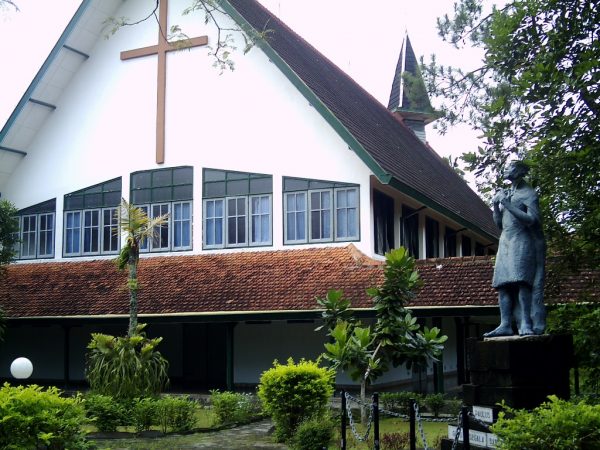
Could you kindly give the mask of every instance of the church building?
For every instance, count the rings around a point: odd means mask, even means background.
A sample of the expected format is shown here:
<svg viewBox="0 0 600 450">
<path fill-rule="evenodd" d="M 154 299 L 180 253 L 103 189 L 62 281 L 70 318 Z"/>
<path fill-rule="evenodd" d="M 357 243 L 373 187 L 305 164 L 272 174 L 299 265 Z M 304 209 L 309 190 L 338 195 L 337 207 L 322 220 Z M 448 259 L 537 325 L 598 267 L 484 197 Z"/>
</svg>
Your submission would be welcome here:
<svg viewBox="0 0 600 450">
<path fill-rule="evenodd" d="M 425 285 L 410 307 L 425 324 L 439 326 L 449 337 L 442 359 L 427 372 L 436 390 L 465 381 L 464 339 L 497 323 L 496 295 L 490 284 L 498 235 L 490 209 L 426 142 L 425 125 L 436 117 L 427 97 L 410 40 L 405 37 L 395 74 L 390 73 L 390 105 L 383 105 L 256 0 L 223 0 L 222 12 L 214 11 L 223 29 L 239 29 L 256 44 L 249 53 L 234 52 L 235 71 L 221 74 L 213 65 L 219 30 L 199 14 L 181 15 L 189 0 L 161 0 L 157 16 L 105 38 L 108 17 L 148 17 L 154 2 L 124 2 L 120 0 L 84 0 L 0 132 L 0 194 L 19 208 L 20 240 L 17 261 L 8 267 L 0 284 L 0 302 L 7 318 L 5 342 L 0 345 L 0 378 L 10 379 L 9 362 L 21 355 L 33 360 L 33 381 L 69 385 L 83 384 L 86 346 L 93 331 L 125 335 L 128 313 L 126 276 L 113 264 L 122 244 L 114 215 L 122 197 L 154 217 L 168 213 L 168 221 L 141 251 L 139 316 L 151 335 L 165 338 L 159 349 L 169 359 L 172 384 L 186 389 L 237 388 L 255 385 L 275 359 L 316 358 L 323 350 L 326 335 L 313 331 L 320 323 L 315 297 L 324 297 L 329 289 L 342 289 L 360 317 L 367 321 L 375 315 L 365 290 L 382 281 L 383 254 L 404 245 L 416 259 Z M 405 386 L 415 381 L 412 373 L 399 366 L 377 381 L 380 387 Z M 190 38 L 174 44 L 167 38 L 171 24 L 179 24 Z M 228 32 L 236 48 L 245 48 L 242 32 Z M 350 385 L 350 378 L 341 375 L 337 382 Z"/>
</svg>

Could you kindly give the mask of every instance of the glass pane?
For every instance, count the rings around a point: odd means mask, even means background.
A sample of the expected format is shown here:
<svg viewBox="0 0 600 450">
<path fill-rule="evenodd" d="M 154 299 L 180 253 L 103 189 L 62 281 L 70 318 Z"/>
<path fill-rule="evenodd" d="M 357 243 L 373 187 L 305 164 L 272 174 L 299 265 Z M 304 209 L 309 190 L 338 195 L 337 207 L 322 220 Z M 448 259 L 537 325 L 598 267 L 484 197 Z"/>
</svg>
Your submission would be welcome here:
<svg viewBox="0 0 600 450">
<path fill-rule="evenodd" d="M 182 204 L 178 203 L 177 203 L 173 205 L 173 219 L 177 221 L 181 220 L 182 218 Z"/>
<path fill-rule="evenodd" d="M 245 217 L 241 217 L 237 219 L 237 227 L 238 239 L 238 243 L 244 243 L 246 242 Z"/>
<path fill-rule="evenodd" d="M 156 187 L 171 186 L 172 184 L 172 172 L 171 168 L 166 170 L 159 170 L 152 172 L 152 187 Z"/>
<path fill-rule="evenodd" d="M 250 194 L 271 193 L 273 189 L 272 186 L 272 177 L 267 177 L 263 178 L 250 179 Z"/>
<path fill-rule="evenodd" d="M 237 200 L 236 198 L 237 204 L 237 214 L 240 215 L 245 215 L 246 213 L 246 199 L 244 198 L 238 198 Z"/>
<path fill-rule="evenodd" d="M 119 189 L 119 191 L 107 193 L 104 194 L 104 204 L 101 206 L 115 206 L 119 205 L 121 198 L 121 192 Z"/>
<path fill-rule="evenodd" d="M 222 200 L 220 200 L 215 202 L 215 215 L 218 217 L 223 217 L 224 215 L 223 211 L 224 207 L 224 201 Z"/>
<path fill-rule="evenodd" d="M 340 190 L 336 192 L 337 196 L 337 207 L 339 208 L 343 208 L 347 206 L 347 195 L 346 191 L 342 190 Z"/>
<path fill-rule="evenodd" d="M 111 191 L 121 191 L 122 181 L 121 183 L 121 178 L 117 178 L 117 179 L 110 181 L 106 182 L 102 187 L 104 192 Z"/>
<path fill-rule="evenodd" d="M 353 207 L 358 207 L 358 189 L 350 189 L 346 191 L 347 193 L 347 202 L 348 206 Z"/>
<path fill-rule="evenodd" d="M 209 219 L 207 219 L 205 223 L 206 223 L 205 228 L 206 228 L 205 233 L 206 245 L 214 245 L 215 243 L 215 220 Z"/>
<path fill-rule="evenodd" d="M 331 197 L 330 192 L 322 192 L 321 195 L 322 203 L 322 207 L 323 209 L 327 209 L 331 208 Z"/>
<path fill-rule="evenodd" d="M 98 184 L 100 185 L 93 186 L 88 188 L 84 190 L 84 195 L 88 196 L 86 195 L 97 193 L 101 193 L 102 191 L 102 184 Z"/>
<path fill-rule="evenodd" d="M 228 219 L 228 243 L 231 244 L 235 244 L 237 243 L 236 236 L 236 220 L 233 216 Z"/>
<path fill-rule="evenodd" d="M 358 210 L 355 208 L 353 208 L 348 210 L 348 237 L 357 237 L 358 235 Z"/>
<path fill-rule="evenodd" d="M 182 206 L 182 218 L 185 219 L 191 219 L 191 204 L 189 203 L 183 203 Z"/>
<path fill-rule="evenodd" d="M 260 220 L 260 216 L 253 216 L 252 219 L 252 242 L 256 243 L 261 241 L 260 238 L 260 227 L 261 223 Z"/>
<path fill-rule="evenodd" d="M 207 219 L 215 216 L 215 202 L 213 201 L 206 201 L 205 204 L 206 211 L 206 215 Z"/>
<path fill-rule="evenodd" d="M 83 208 L 83 196 L 81 195 L 74 195 L 70 196 L 65 196 L 65 210 L 70 210 L 79 209 Z"/>
<path fill-rule="evenodd" d="M 291 191 L 308 190 L 308 180 L 289 178 L 284 178 L 284 191 Z"/>
<path fill-rule="evenodd" d="M 206 168 L 203 172 L 203 182 L 220 181 L 224 181 L 225 179 L 226 172 L 221 170 L 207 169 Z"/>
<path fill-rule="evenodd" d="M 270 219 L 268 215 L 264 215 L 262 216 L 261 217 L 261 242 L 269 242 L 270 240 L 270 224 L 269 219 Z"/>
<path fill-rule="evenodd" d="M 249 187 L 247 178 L 242 180 L 230 181 L 227 182 L 227 195 L 245 195 L 249 193 Z"/>
<path fill-rule="evenodd" d="M 320 209 L 321 205 L 321 202 L 320 193 L 316 192 L 312 192 L 314 193 L 311 193 L 311 210 L 313 210 Z"/>
<path fill-rule="evenodd" d="M 312 212 L 311 215 L 311 239 L 320 239 L 321 237 L 320 222 L 320 213 L 318 212 Z"/>
<path fill-rule="evenodd" d="M 345 209 L 341 209 L 337 211 L 337 226 L 336 233 L 338 237 L 347 237 L 347 210 Z"/>
<path fill-rule="evenodd" d="M 306 211 L 306 194 L 304 193 L 298 193 L 300 194 L 296 194 L 296 209 L 299 211 Z"/>
<path fill-rule="evenodd" d="M 300 212 L 296 214 L 296 239 L 299 240 L 304 240 L 306 239 L 305 226 L 306 217 L 306 213 L 304 212 Z"/>
<path fill-rule="evenodd" d="M 309 180 L 309 189 L 325 189 L 332 188 L 334 184 L 330 182 L 326 182 L 317 180 Z"/>
<path fill-rule="evenodd" d="M 187 222 L 182 223 L 182 246 L 186 247 L 190 247 L 191 245 L 191 222 L 187 221 Z"/>
<path fill-rule="evenodd" d="M 174 247 L 180 247 L 182 246 L 181 241 L 182 230 L 181 229 L 181 222 L 174 224 L 173 237 L 174 243 Z"/>
<path fill-rule="evenodd" d="M 151 188 L 151 172 L 147 171 L 138 173 L 132 175 L 131 179 L 132 189 L 145 188 Z"/>
<path fill-rule="evenodd" d="M 173 184 L 193 184 L 193 169 L 190 167 L 179 168 L 173 169 Z"/>
<path fill-rule="evenodd" d="M 177 186 L 173 187 L 172 194 L 172 200 L 188 200 L 193 198 L 193 186 L 191 185 L 185 185 L 183 186 Z"/>
<path fill-rule="evenodd" d="M 223 219 L 220 218 L 215 220 L 215 245 L 222 245 L 223 243 Z"/>
<path fill-rule="evenodd" d="M 323 233 L 322 238 L 325 239 L 330 239 L 331 237 L 331 214 L 329 210 L 325 210 L 324 212 L 323 210 Z"/>
<path fill-rule="evenodd" d="M 227 172 L 227 180 L 246 180 L 249 178 L 250 174 L 245 172 Z"/>
<path fill-rule="evenodd" d="M 161 187 L 157 188 L 153 188 L 152 191 L 152 201 L 155 202 L 159 202 L 168 201 L 172 200 L 172 188 L 170 187 Z"/>
<path fill-rule="evenodd" d="M 140 190 L 132 191 L 132 203 L 137 205 L 138 204 L 147 203 L 151 201 L 151 191 L 148 189 L 143 189 L 145 190 Z"/>
<path fill-rule="evenodd" d="M 213 183 L 208 183 L 204 184 L 204 188 L 203 195 L 205 198 L 218 197 L 223 197 L 226 195 L 225 182 L 217 182 Z"/>
</svg>

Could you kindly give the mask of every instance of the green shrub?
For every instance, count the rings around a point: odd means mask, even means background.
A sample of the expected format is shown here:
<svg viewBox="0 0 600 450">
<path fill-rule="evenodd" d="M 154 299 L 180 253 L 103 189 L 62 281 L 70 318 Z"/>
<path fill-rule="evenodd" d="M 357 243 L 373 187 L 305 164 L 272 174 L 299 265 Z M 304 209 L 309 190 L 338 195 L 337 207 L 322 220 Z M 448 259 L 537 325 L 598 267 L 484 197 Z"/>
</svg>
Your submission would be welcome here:
<svg viewBox="0 0 600 450">
<path fill-rule="evenodd" d="M 98 394 L 90 394 L 85 397 L 84 405 L 87 416 L 97 428 L 100 432 L 116 432 L 117 426 L 122 425 L 126 416 L 126 409 L 124 405 L 110 396 Z"/>
<path fill-rule="evenodd" d="M 499 449 L 506 450 L 590 450 L 600 448 L 600 405 L 589 405 L 583 402 L 575 403 L 561 400 L 554 396 L 550 396 L 549 401 L 536 408 L 532 412 L 514 409 L 504 406 L 504 410 L 499 413 L 498 421 L 492 426 L 492 431 L 497 434 L 500 441 Z"/>
<path fill-rule="evenodd" d="M 382 435 L 381 442 L 381 450 L 403 450 L 407 448 L 409 444 L 410 437 L 408 432 L 396 432 L 394 433 L 386 433 Z"/>
<path fill-rule="evenodd" d="M 135 399 L 132 405 L 131 414 L 131 421 L 133 425 L 138 433 L 144 431 L 150 430 L 151 427 L 158 424 L 157 400 L 153 398 L 142 398 L 140 399 Z"/>
<path fill-rule="evenodd" d="M 429 394 L 425 396 L 423 402 L 428 411 L 434 414 L 435 417 L 437 418 L 445 406 L 446 402 L 446 396 L 442 393 L 438 393 L 434 394 Z"/>
<path fill-rule="evenodd" d="M 156 407 L 157 421 L 160 426 L 164 434 L 169 431 L 178 432 L 186 432 L 192 430 L 196 424 L 196 411 L 198 407 L 198 403 L 188 397 L 179 397 L 167 395 L 156 400 Z"/>
<path fill-rule="evenodd" d="M 420 406 L 423 401 L 423 398 L 420 394 L 408 391 L 401 391 L 399 392 L 388 392 L 380 394 L 380 401 L 384 409 L 394 412 L 406 415 L 410 415 L 410 400 L 414 399 Z"/>
<path fill-rule="evenodd" d="M 328 448 L 329 444 L 333 437 L 335 426 L 331 418 L 326 415 L 322 415 L 307 419 L 301 422 L 297 428 L 291 440 L 291 447 L 295 450 L 316 450 Z"/>
<path fill-rule="evenodd" d="M 445 402 L 445 404 L 441 411 L 441 412 L 457 417 L 460 412 L 461 408 L 463 404 L 462 400 L 458 398 L 447 398 Z"/>
<path fill-rule="evenodd" d="M 96 393 L 111 396 L 118 399 L 130 399 L 157 396 L 168 383 L 168 363 L 156 349 L 162 338 L 148 339 L 143 331 L 144 325 L 140 325 L 136 334 L 132 336 L 117 337 L 93 332 L 91 341 L 88 345 L 86 376 L 92 390 Z"/>
<path fill-rule="evenodd" d="M 50 387 L 45 390 L 36 385 L 12 387 L 7 382 L 0 389 L 0 449 L 22 449 L 55 448 L 84 449 L 88 447 L 80 426 L 86 422 L 84 410 L 81 397 L 67 398 L 61 397 L 61 391 L 54 387 Z"/>
<path fill-rule="evenodd" d="M 221 392 L 217 390 L 212 390 L 210 400 L 217 424 L 238 423 L 246 423 L 261 415 L 260 405 L 255 396 L 249 394 L 229 392 Z"/>
<path fill-rule="evenodd" d="M 275 438 L 281 442 L 291 438 L 297 427 L 303 420 L 323 413 L 333 392 L 333 384 L 335 376 L 335 370 L 319 367 L 318 362 L 301 360 L 297 365 L 290 357 L 286 365 L 282 365 L 275 361 L 274 367 L 264 372 L 261 376 L 258 393 L 263 405 L 264 411 L 271 416 L 275 425 Z"/>
</svg>

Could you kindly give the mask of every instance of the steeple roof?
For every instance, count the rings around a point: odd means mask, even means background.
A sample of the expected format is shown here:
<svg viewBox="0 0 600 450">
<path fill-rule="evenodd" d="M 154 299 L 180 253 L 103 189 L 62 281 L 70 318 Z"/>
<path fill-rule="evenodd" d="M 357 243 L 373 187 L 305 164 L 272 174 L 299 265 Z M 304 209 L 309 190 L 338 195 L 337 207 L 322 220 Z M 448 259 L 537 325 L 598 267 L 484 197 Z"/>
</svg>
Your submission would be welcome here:
<svg viewBox="0 0 600 450">
<path fill-rule="evenodd" d="M 411 44 L 408 34 L 406 33 L 401 49 L 395 71 L 388 105 L 388 109 L 393 112 L 398 112 L 405 118 L 411 118 L 424 121 L 425 125 L 435 120 L 436 116 L 430 102 L 414 51 Z"/>
</svg>

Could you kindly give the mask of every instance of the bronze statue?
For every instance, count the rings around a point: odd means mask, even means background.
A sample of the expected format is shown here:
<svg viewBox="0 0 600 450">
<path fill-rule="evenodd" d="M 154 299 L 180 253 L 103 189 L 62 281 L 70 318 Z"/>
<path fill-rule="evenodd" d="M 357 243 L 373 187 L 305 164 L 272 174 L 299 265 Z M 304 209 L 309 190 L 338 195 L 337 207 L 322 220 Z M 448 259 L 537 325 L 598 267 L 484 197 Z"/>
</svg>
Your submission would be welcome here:
<svg viewBox="0 0 600 450">
<path fill-rule="evenodd" d="M 501 232 L 492 285 L 498 292 L 501 322 L 495 330 L 484 334 L 484 337 L 509 336 L 514 334 L 512 326 L 513 317 L 516 321 L 519 335 L 543 334 L 545 327 L 546 312 L 543 300 L 545 245 L 540 219 L 538 197 L 535 191 L 524 179 L 529 169 L 525 163 L 518 161 L 510 164 L 505 171 L 505 178 L 512 183 L 511 189 L 498 191 L 493 200 L 493 211 L 494 219 Z"/>
</svg>

